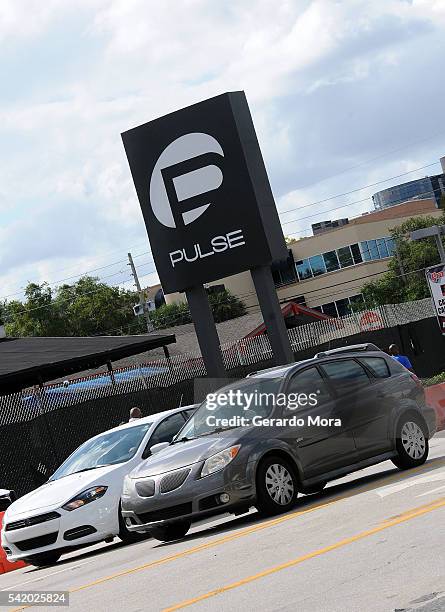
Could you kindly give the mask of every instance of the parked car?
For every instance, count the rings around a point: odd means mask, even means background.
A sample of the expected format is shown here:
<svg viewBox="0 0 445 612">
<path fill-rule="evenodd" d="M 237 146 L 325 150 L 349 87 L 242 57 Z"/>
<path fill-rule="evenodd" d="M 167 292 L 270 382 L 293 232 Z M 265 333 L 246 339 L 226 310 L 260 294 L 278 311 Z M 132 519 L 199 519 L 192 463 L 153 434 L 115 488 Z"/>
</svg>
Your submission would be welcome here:
<svg viewBox="0 0 445 612">
<path fill-rule="evenodd" d="M 322 353 L 312 359 L 259 372 L 217 392 L 212 408 L 207 398 L 170 444 L 157 445 L 150 459 L 140 465 L 125 478 L 122 499 L 122 514 L 130 533 L 149 531 L 154 538 L 167 541 L 184 537 L 193 522 L 207 517 L 224 513 L 241 514 L 253 506 L 266 515 L 288 511 L 295 504 L 298 493 L 310 494 L 321 491 L 329 481 L 366 467 L 389 459 L 402 470 L 416 466 L 426 461 L 428 454 L 428 440 L 435 431 L 435 412 L 425 404 L 423 387 L 417 377 L 386 354 L 365 345 Z M 287 400 L 292 392 L 303 397 L 315 392 L 317 401 L 291 409 L 288 404 L 267 406 L 261 401 L 250 405 L 242 398 L 235 407 L 226 405 L 229 392 L 245 394 L 265 393 L 284 394 Z M 237 417 L 247 418 L 247 425 L 237 425 Z M 300 419 L 299 425 L 291 424 L 291 415 Z"/>
<path fill-rule="evenodd" d="M 0 488 L 0 513 L 6 511 L 6 510 L 12 503 L 16 498 L 15 492 L 10 490 Z"/>
<path fill-rule="evenodd" d="M 1 543 L 9 561 L 23 560 L 37 566 L 55 563 L 63 553 L 73 548 L 112 538 L 117 535 L 121 540 L 131 542 L 141 538 L 140 534 L 129 532 L 122 519 L 120 512 L 120 500 L 124 476 L 150 455 L 152 445 L 170 441 L 198 406 L 193 405 L 163 412 L 119 426 L 94 437 L 84 443 L 68 457 L 45 484 L 15 501 L 6 509 L 1 536 Z"/>
</svg>

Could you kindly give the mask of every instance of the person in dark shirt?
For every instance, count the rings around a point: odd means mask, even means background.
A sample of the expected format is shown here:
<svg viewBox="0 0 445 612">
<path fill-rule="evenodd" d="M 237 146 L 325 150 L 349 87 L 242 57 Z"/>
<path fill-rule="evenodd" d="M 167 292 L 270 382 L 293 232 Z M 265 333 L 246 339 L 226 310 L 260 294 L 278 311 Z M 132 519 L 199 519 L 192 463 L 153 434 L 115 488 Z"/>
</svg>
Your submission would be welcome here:
<svg viewBox="0 0 445 612">
<path fill-rule="evenodd" d="M 392 357 L 393 359 L 397 361 L 407 369 L 412 372 L 414 372 L 413 367 L 408 357 L 400 354 L 399 347 L 395 344 L 391 344 L 389 347 L 389 353 Z"/>
</svg>

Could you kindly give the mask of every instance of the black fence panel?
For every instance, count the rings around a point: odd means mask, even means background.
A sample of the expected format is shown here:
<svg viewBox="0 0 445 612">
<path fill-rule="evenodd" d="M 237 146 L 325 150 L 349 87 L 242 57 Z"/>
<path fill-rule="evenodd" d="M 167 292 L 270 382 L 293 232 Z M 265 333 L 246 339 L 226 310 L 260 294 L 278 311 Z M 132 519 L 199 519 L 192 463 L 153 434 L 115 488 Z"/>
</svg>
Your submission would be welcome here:
<svg viewBox="0 0 445 612">
<path fill-rule="evenodd" d="M 201 357 L 182 355 L 180 359 L 153 363 L 115 371 L 111 376 L 107 373 L 72 381 L 67 385 L 57 384 L 0 397 L 0 488 L 14 489 L 19 496 L 44 483 L 66 457 L 87 439 L 128 420 L 130 408 L 139 405 L 144 416 L 194 403 L 194 379 L 205 376 Z M 398 344 L 401 352 L 409 357 L 417 374 L 424 378 L 445 370 L 445 340 L 441 335 L 435 318 L 426 318 L 415 322 L 342 337 L 294 353 L 296 361 L 311 358 L 315 353 L 342 346 L 370 341 L 386 351 L 391 343 Z M 270 350 L 262 341 L 253 341 L 250 347 L 242 344 L 236 352 L 230 349 L 224 353 L 228 366 L 227 377 L 233 379 L 243 378 L 248 374 L 274 365 Z"/>
<path fill-rule="evenodd" d="M 183 380 L 167 388 L 162 387 L 119 393 L 110 386 L 110 395 L 93 398 L 79 397 L 78 403 L 71 402 L 67 404 L 52 402 L 41 397 L 39 405 L 33 406 L 33 414 L 20 409 L 24 397 L 20 394 L 14 395 L 16 411 L 12 405 L 8 408 L 0 405 L 0 488 L 12 489 L 21 495 L 45 483 L 58 466 L 81 444 L 90 438 L 106 430 L 128 421 L 130 408 L 138 405 L 145 416 L 193 403 L 193 380 Z"/>
</svg>

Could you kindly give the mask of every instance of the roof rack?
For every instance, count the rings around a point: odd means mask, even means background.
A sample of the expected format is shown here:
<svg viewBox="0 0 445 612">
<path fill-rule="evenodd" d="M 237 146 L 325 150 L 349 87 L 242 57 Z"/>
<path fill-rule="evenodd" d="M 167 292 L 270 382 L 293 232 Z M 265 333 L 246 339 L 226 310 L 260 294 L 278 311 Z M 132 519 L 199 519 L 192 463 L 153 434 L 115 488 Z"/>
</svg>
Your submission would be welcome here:
<svg viewBox="0 0 445 612">
<path fill-rule="evenodd" d="M 332 355 L 345 353 L 358 352 L 374 351 L 383 352 L 379 347 L 372 343 L 362 343 L 364 344 L 351 345 L 325 351 L 320 352 L 315 355 L 315 358 L 321 358 Z"/>
</svg>

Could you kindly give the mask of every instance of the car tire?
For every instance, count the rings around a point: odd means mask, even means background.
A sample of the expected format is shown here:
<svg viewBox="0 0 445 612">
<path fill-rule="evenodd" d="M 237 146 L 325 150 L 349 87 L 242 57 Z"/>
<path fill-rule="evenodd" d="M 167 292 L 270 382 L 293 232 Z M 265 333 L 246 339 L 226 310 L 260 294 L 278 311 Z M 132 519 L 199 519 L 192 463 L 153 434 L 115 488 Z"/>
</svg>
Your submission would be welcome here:
<svg viewBox="0 0 445 612">
<path fill-rule="evenodd" d="M 139 542 L 146 539 L 150 537 L 150 533 L 146 532 L 137 532 L 129 531 L 126 525 L 119 508 L 119 530 L 118 537 L 123 543 L 128 544 Z"/>
<path fill-rule="evenodd" d="M 27 563 L 36 567 L 41 567 L 50 566 L 56 564 L 61 557 L 61 553 L 54 551 L 50 551 L 42 553 L 32 555 L 23 560 Z"/>
<path fill-rule="evenodd" d="M 321 482 L 311 486 L 303 487 L 299 491 L 305 495 L 310 495 L 320 493 L 323 491 L 327 484 L 327 481 L 323 482 Z"/>
<path fill-rule="evenodd" d="M 181 539 L 186 535 L 189 530 L 191 525 L 191 521 L 179 521 L 162 526 L 155 527 L 150 530 L 152 537 L 160 541 L 165 542 L 169 542 Z"/>
<path fill-rule="evenodd" d="M 289 461 L 278 456 L 270 456 L 261 461 L 258 468 L 256 478 L 257 499 L 255 505 L 259 512 L 264 515 L 270 516 L 288 511 L 295 505 L 297 499 L 298 493 L 297 485 L 298 481 L 296 471 Z"/>
<path fill-rule="evenodd" d="M 400 470 L 408 469 L 422 465 L 427 459 L 429 451 L 428 435 L 425 425 L 420 418 L 412 414 L 409 414 L 402 417 L 397 425 L 396 438 L 396 443 L 397 457 L 391 460 Z"/>
</svg>

